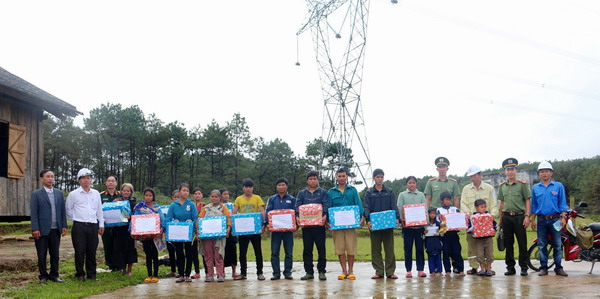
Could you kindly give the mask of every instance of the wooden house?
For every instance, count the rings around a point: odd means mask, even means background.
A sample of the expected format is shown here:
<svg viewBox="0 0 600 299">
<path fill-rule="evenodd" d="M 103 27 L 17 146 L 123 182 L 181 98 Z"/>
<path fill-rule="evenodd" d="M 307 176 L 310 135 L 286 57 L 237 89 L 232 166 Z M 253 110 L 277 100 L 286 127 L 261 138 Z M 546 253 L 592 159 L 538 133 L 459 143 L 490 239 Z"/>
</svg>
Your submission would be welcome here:
<svg viewBox="0 0 600 299">
<path fill-rule="evenodd" d="M 38 177 L 44 165 L 44 143 L 43 120 L 47 117 L 43 114 L 45 111 L 59 118 L 69 116 L 74 117 L 81 113 L 73 106 L 67 103 L 0 67 L 0 221 L 17 221 L 29 219 L 30 211 L 29 205 L 31 192 L 35 189 L 41 187 Z"/>
</svg>

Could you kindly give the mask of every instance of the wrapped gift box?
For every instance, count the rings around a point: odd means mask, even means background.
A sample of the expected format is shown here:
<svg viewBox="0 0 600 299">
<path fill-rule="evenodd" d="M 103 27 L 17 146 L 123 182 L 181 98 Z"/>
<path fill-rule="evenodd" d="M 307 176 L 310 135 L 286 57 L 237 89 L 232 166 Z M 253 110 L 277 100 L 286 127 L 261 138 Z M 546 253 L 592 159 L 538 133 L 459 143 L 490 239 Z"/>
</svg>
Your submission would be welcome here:
<svg viewBox="0 0 600 299">
<path fill-rule="evenodd" d="M 333 230 L 359 228 L 361 219 L 360 210 L 358 206 L 354 205 L 352 206 L 333 207 L 328 209 L 329 220 L 330 224 L 330 229 Z"/>
<path fill-rule="evenodd" d="M 447 229 L 447 231 L 454 231 L 465 230 L 468 228 L 466 218 L 466 213 L 457 213 L 441 214 L 440 217 L 442 221 L 445 221 Z"/>
<path fill-rule="evenodd" d="M 109 202 L 102 204 L 103 215 L 105 227 L 122 226 L 128 225 L 129 221 L 128 221 L 127 217 L 131 215 L 131 211 L 130 206 L 128 201 L 117 201 L 113 202 Z"/>
<path fill-rule="evenodd" d="M 370 217 L 371 229 L 374 231 L 392 228 L 396 228 L 397 225 L 396 220 L 396 213 L 394 209 L 386 211 L 370 213 Z"/>
<path fill-rule="evenodd" d="M 157 238 L 162 236 L 160 216 L 159 214 L 153 213 L 154 214 L 135 215 L 131 216 L 131 235 L 133 239 L 140 240 L 152 239 Z"/>
<path fill-rule="evenodd" d="M 232 224 L 232 235 L 236 236 L 243 235 L 249 235 L 260 234 L 262 227 L 262 217 L 261 213 L 247 213 L 235 214 L 231 216 Z"/>
<path fill-rule="evenodd" d="M 428 217 L 426 208 L 424 204 L 413 204 L 409 205 L 403 205 L 403 218 L 405 227 L 416 227 L 423 226 L 427 225 L 427 217 Z"/>
<path fill-rule="evenodd" d="M 295 210 L 291 209 L 279 209 L 275 210 L 268 211 L 268 228 L 270 232 L 292 232 L 297 230 L 296 221 Z"/>
<path fill-rule="evenodd" d="M 323 208 L 322 204 L 306 204 L 298 207 L 299 214 L 299 218 L 300 226 L 304 227 L 305 226 L 324 226 L 323 219 Z"/>
<path fill-rule="evenodd" d="M 193 240 L 194 226 L 194 222 L 189 222 L 168 222 L 166 225 L 166 240 L 169 242 L 192 242 Z"/>
<path fill-rule="evenodd" d="M 473 237 L 476 238 L 495 236 L 495 232 L 493 222 L 493 216 L 490 214 L 475 214 L 470 217 L 471 224 L 473 227 Z"/>
<path fill-rule="evenodd" d="M 204 239 L 217 239 L 226 237 L 227 223 L 226 216 L 218 216 L 214 217 L 207 217 L 198 219 L 198 232 L 199 238 Z"/>
<path fill-rule="evenodd" d="M 233 203 L 231 203 L 227 202 L 229 203 L 224 203 L 224 204 L 227 208 L 229 210 L 230 214 L 233 214 L 234 208 L 234 207 Z"/>
</svg>

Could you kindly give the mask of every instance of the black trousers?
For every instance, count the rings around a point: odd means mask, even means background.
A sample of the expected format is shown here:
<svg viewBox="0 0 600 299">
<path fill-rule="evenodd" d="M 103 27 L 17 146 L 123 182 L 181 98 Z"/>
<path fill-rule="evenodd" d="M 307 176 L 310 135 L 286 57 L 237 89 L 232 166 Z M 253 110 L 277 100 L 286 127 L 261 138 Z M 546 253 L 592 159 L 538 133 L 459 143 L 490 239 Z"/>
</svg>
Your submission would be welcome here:
<svg viewBox="0 0 600 299">
<path fill-rule="evenodd" d="M 224 267 L 237 266 L 237 246 L 238 238 L 235 236 L 229 236 L 231 237 L 227 237 L 226 241 L 225 252 L 224 263 Z"/>
<path fill-rule="evenodd" d="M 180 276 L 190 276 L 191 272 L 192 262 L 192 242 L 173 242 L 176 250 L 176 256 L 178 272 Z"/>
<path fill-rule="evenodd" d="M 174 244 L 171 242 L 167 242 L 167 247 L 169 258 L 169 263 L 171 268 L 171 272 L 176 272 L 177 258 L 176 260 L 175 250 L 176 252 Z"/>
<path fill-rule="evenodd" d="M 303 253 L 304 269 L 307 274 L 314 274 L 313 255 L 313 246 L 316 245 L 318 256 L 317 269 L 319 273 L 326 273 L 326 248 L 325 243 L 326 239 L 325 226 L 316 226 L 314 227 L 303 227 L 302 230 L 303 245 L 304 243 Z"/>
<path fill-rule="evenodd" d="M 239 236 L 240 256 L 241 271 L 241 275 L 246 276 L 247 274 L 247 254 L 249 243 L 251 242 L 255 253 L 257 270 L 257 275 L 263 275 L 263 260 L 261 242 L 261 234 L 256 234 L 254 235 L 245 235 Z"/>
<path fill-rule="evenodd" d="M 39 279 L 58 278 L 59 274 L 59 254 L 60 240 L 61 236 L 58 229 L 51 229 L 48 235 L 44 236 L 40 236 L 40 238 L 35 241 L 35 245 L 37 253 L 38 261 L 39 274 Z M 50 273 L 47 272 L 47 266 L 46 264 L 48 251 L 50 256 Z"/>
<path fill-rule="evenodd" d="M 523 227 L 524 215 L 517 215 L 513 216 L 507 215 L 502 215 L 502 224 L 506 248 L 505 261 L 508 270 L 514 270 L 516 263 L 514 257 L 514 249 L 515 235 L 518 243 L 519 255 L 519 266 L 523 269 L 528 269 L 528 262 L 529 256 L 527 250 L 527 240 L 526 229 Z"/>
<path fill-rule="evenodd" d="M 75 266 L 76 270 L 75 277 L 81 277 L 86 276 L 91 279 L 96 279 L 96 252 L 99 240 L 98 239 L 98 224 L 91 224 L 74 221 L 72 228 L 72 241 L 75 253 Z M 84 262 L 85 264 L 85 273 L 84 270 Z"/>
<path fill-rule="evenodd" d="M 113 244 L 112 227 L 105 227 L 104 233 L 103 234 L 101 238 L 102 238 L 103 248 L 106 266 L 110 269 L 114 269 L 113 256 Z"/>
<path fill-rule="evenodd" d="M 131 236 L 127 226 L 117 226 L 112 228 L 113 242 L 113 269 L 121 270 L 125 270 L 128 264 L 137 263 L 137 251 L 135 247 L 135 240 Z"/>
<path fill-rule="evenodd" d="M 158 277 L 159 262 L 158 257 L 158 252 L 153 240 L 152 239 L 148 240 L 142 240 L 143 249 L 145 253 L 146 257 L 146 266 L 149 277 Z"/>
</svg>

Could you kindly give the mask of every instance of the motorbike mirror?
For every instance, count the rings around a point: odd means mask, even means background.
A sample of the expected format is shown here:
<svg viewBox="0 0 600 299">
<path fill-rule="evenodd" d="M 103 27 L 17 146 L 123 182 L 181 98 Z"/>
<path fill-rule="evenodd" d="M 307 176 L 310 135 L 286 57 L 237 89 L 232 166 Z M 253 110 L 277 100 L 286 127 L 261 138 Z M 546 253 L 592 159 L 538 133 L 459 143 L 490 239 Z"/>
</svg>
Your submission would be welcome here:
<svg viewBox="0 0 600 299">
<path fill-rule="evenodd" d="M 578 207 L 582 207 L 583 208 L 588 207 L 588 204 L 585 202 L 580 202 L 578 206 Z"/>
</svg>

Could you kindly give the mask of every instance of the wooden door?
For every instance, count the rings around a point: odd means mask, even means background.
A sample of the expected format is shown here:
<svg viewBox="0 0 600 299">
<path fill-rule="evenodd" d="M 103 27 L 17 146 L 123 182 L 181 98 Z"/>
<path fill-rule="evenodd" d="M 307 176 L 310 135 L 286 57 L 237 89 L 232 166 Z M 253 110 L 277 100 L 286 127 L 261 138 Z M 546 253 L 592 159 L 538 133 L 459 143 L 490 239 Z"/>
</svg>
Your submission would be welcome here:
<svg viewBox="0 0 600 299">
<path fill-rule="evenodd" d="M 26 128 L 23 126 L 13 125 L 15 124 L 10 124 L 9 130 L 8 147 L 8 171 L 7 176 L 11 178 L 21 178 L 25 177 L 26 155 Z"/>
</svg>

